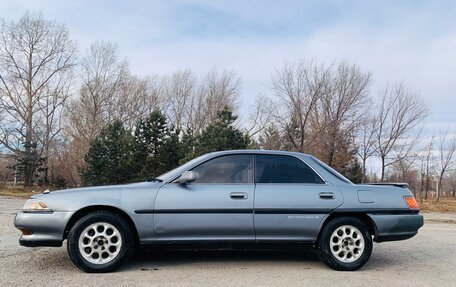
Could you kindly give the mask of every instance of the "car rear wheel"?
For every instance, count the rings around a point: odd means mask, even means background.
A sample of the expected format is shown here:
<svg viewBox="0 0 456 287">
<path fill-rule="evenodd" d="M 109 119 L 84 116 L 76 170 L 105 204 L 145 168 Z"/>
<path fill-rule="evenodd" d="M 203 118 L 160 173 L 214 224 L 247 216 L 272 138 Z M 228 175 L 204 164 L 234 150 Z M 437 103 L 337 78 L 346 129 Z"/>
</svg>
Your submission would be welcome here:
<svg viewBox="0 0 456 287">
<path fill-rule="evenodd" d="M 369 260 L 372 250 L 372 238 L 365 224 L 357 218 L 351 217 L 340 217 L 332 220 L 325 225 L 322 231 L 319 242 L 319 249 L 320 255 L 324 263 L 334 269 L 344 271 L 353 271 L 362 267 Z"/>
<path fill-rule="evenodd" d="M 92 213 L 82 218 L 73 226 L 68 235 L 67 247 L 70 258 L 77 267 L 86 272 L 110 272 L 119 268 L 131 254 L 133 249 L 133 236 L 128 224 L 121 217 L 114 213 L 106 211 L 101 211 Z"/>
</svg>

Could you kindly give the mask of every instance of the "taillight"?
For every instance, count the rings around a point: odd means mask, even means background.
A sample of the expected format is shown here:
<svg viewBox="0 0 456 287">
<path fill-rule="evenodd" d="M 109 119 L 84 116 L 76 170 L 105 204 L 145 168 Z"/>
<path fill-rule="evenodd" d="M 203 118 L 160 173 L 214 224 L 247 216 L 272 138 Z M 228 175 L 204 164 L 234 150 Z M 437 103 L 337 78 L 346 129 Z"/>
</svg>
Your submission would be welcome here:
<svg viewBox="0 0 456 287">
<path fill-rule="evenodd" d="M 419 209 L 419 206 L 415 198 L 416 197 L 410 196 L 405 196 L 404 199 L 406 203 L 410 209 Z"/>
</svg>

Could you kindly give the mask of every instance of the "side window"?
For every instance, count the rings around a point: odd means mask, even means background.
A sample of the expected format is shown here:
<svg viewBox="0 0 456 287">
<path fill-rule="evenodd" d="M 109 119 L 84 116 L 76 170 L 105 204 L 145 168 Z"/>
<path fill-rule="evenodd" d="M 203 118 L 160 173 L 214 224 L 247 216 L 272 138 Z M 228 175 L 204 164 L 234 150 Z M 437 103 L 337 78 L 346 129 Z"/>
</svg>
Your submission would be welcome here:
<svg viewBox="0 0 456 287">
<path fill-rule="evenodd" d="M 319 176 L 309 167 L 302 161 L 292 156 L 270 155 L 256 155 L 256 183 L 303 183 L 322 184 L 323 182 Z"/>
<path fill-rule="evenodd" d="M 198 177 L 194 183 L 253 183 L 253 155 L 227 155 L 212 159 L 192 169 L 193 171 L 197 172 Z"/>
</svg>

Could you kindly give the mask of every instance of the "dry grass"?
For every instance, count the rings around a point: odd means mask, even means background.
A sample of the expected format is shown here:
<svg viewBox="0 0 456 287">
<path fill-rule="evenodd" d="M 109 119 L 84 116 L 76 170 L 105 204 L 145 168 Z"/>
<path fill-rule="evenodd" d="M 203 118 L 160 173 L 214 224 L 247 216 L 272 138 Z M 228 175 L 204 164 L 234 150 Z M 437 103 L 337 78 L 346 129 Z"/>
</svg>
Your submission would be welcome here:
<svg viewBox="0 0 456 287">
<path fill-rule="evenodd" d="M 27 199 L 28 198 L 33 194 L 42 193 L 47 188 L 37 186 L 29 188 L 21 187 L 1 186 L 0 187 L 0 196 L 8 196 Z"/>
<path fill-rule="evenodd" d="M 456 212 L 456 198 L 446 197 L 444 198 L 440 198 L 439 202 L 435 202 L 437 201 L 434 199 L 430 199 L 422 201 L 424 202 L 419 202 L 420 208 L 421 210 L 427 212 L 425 211 L 450 212 Z"/>
</svg>

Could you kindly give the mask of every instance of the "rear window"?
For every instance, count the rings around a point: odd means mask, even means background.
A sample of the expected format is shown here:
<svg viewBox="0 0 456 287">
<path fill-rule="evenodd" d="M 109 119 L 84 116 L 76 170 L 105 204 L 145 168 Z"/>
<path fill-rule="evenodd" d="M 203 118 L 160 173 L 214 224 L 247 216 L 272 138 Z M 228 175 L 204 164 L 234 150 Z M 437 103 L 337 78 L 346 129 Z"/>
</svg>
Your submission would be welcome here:
<svg viewBox="0 0 456 287">
<path fill-rule="evenodd" d="M 309 166 L 299 159 L 292 156 L 270 155 L 256 155 L 256 176 L 255 178 L 257 183 L 297 183 L 320 184 L 325 183 Z"/>
</svg>

